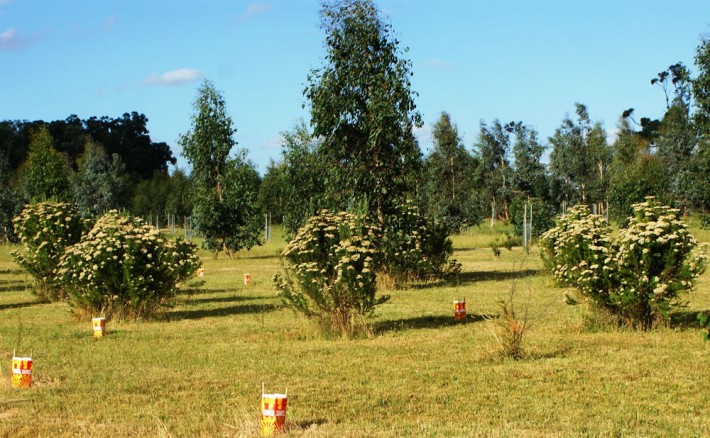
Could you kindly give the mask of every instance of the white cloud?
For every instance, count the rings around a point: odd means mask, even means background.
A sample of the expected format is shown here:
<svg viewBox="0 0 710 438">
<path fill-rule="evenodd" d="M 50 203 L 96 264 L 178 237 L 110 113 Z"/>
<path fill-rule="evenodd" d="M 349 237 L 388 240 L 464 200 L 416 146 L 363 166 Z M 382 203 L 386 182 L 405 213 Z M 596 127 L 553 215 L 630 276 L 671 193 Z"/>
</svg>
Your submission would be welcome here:
<svg viewBox="0 0 710 438">
<path fill-rule="evenodd" d="M 618 128 L 608 128 L 610 129 L 606 129 L 606 133 L 607 143 L 609 144 L 613 144 L 616 140 L 618 137 L 619 132 Z"/>
<path fill-rule="evenodd" d="M 17 39 L 18 35 L 17 29 L 11 28 L 0 34 L 0 44 L 8 44 Z"/>
<path fill-rule="evenodd" d="M 0 51 L 8 51 L 19 50 L 34 44 L 38 40 L 37 36 L 26 37 L 14 28 L 10 28 L 0 34 Z"/>
<path fill-rule="evenodd" d="M 429 124 L 425 124 L 421 127 L 413 127 L 412 131 L 415 137 L 419 143 L 420 148 L 422 148 L 425 152 L 431 149 L 433 142 L 433 126 Z"/>
<path fill-rule="evenodd" d="M 127 90 L 128 88 L 128 83 L 124 82 L 122 82 L 114 86 L 114 92 L 117 93 L 121 93 Z"/>
<path fill-rule="evenodd" d="M 165 85 L 169 86 L 174 85 L 182 85 L 190 82 L 197 81 L 205 77 L 203 73 L 196 69 L 191 69 L 183 68 L 159 74 L 152 74 L 141 83 L 145 86 Z"/>
<path fill-rule="evenodd" d="M 238 26 L 242 23 L 247 21 L 255 17 L 255 16 L 264 14 L 270 12 L 273 8 L 272 4 L 262 3 L 250 3 L 241 15 L 231 17 L 227 20 L 226 24 L 228 28 L 233 29 Z"/>
<path fill-rule="evenodd" d="M 112 29 L 118 18 L 118 17 L 114 15 L 106 18 L 103 23 L 101 27 L 103 31 L 108 31 Z"/>
<path fill-rule="evenodd" d="M 447 61 L 439 59 L 430 59 L 426 61 L 425 60 L 425 64 L 430 67 L 438 69 L 448 69 L 453 67 L 454 65 L 451 63 Z"/>
<path fill-rule="evenodd" d="M 283 143 L 283 137 L 284 136 L 280 135 L 271 138 L 266 141 L 263 146 L 263 149 L 270 150 L 276 149 L 280 149 Z"/>
<path fill-rule="evenodd" d="M 258 3 L 253 3 L 248 6 L 244 12 L 240 17 L 240 21 L 245 21 L 256 15 L 268 12 L 272 10 L 272 5 L 268 4 Z"/>
</svg>

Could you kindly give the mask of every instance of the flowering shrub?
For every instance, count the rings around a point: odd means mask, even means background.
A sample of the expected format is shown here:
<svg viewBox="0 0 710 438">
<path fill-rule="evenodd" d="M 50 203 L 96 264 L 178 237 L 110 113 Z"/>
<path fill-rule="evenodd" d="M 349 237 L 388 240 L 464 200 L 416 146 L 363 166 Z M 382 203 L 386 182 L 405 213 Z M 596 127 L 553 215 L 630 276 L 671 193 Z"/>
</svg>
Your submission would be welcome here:
<svg viewBox="0 0 710 438">
<path fill-rule="evenodd" d="M 44 301 L 57 301 L 66 297 L 65 289 L 58 278 L 56 269 L 65 248 L 78 242 L 85 228 L 85 223 L 81 218 L 78 211 L 68 203 L 40 202 L 25 207 L 21 214 L 13 219 L 15 231 L 19 238 L 22 246 L 22 251 L 13 251 L 12 255 L 15 262 L 30 274 L 34 280 L 32 290 L 37 297 Z"/>
<path fill-rule="evenodd" d="M 598 305 L 621 317 L 631 324 L 647 329 L 660 321 L 669 320 L 671 308 L 678 303 L 681 294 L 689 291 L 705 266 L 705 255 L 692 256 L 691 252 L 698 245 L 679 218 L 679 210 L 658 204 L 652 197 L 645 202 L 633 205 L 634 216 L 629 219 L 628 227 L 620 229 L 617 237 L 612 240 L 610 230 L 599 216 L 591 215 L 586 207 L 580 206 L 575 207 L 558 221 L 557 227 L 546 232 L 541 239 L 542 257 L 560 284 L 575 287 L 585 296 L 591 299 Z"/>
<path fill-rule="evenodd" d="M 605 308 L 610 306 L 609 291 L 609 270 L 606 262 L 611 248 L 611 230 L 601 216 L 591 214 L 588 207 L 583 205 L 578 205 L 573 207 L 557 221 L 557 226 L 549 230 L 542 235 L 540 240 L 541 254 L 544 264 L 553 274 L 558 284 L 565 286 L 573 286 L 578 287 L 581 293 L 592 300 L 597 305 Z"/>
<path fill-rule="evenodd" d="M 704 270 L 704 255 L 691 256 L 691 251 L 697 246 L 697 242 L 680 219 L 679 210 L 660 205 L 652 198 L 645 202 L 633 205 L 634 216 L 630 218 L 628 227 L 620 231 L 615 246 L 615 253 L 611 262 L 616 269 L 614 273 L 617 281 L 611 298 L 613 303 L 622 309 L 625 316 L 647 328 L 659 320 L 670 318 L 670 307 L 677 302 L 681 294 L 690 290 L 697 278 Z"/>
<path fill-rule="evenodd" d="M 196 255 L 197 246 L 182 239 L 170 241 L 152 227 L 145 224 L 140 219 L 123 216 L 114 210 L 100 218 L 92 229 L 75 245 L 67 249 L 61 260 L 58 272 L 70 296 L 70 303 L 77 314 L 102 314 L 107 317 L 134 318 L 149 317 L 177 293 L 179 282 L 192 276 L 201 264 Z"/>
<path fill-rule="evenodd" d="M 453 246 L 451 241 L 448 237 L 448 228 L 442 223 L 429 221 L 420 213 L 419 208 L 410 200 L 400 205 L 398 214 L 388 217 L 382 239 L 382 250 L 385 271 L 399 281 L 424 280 L 440 278 L 446 275 L 460 272 L 462 266 L 454 260 L 448 259 L 453 252 Z"/>
<path fill-rule="evenodd" d="M 316 216 L 309 219 L 283 251 L 284 275 L 278 274 L 274 277 L 275 284 L 286 304 L 307 317 L 318 320 L 326 330 L 349 336 L 366 329 L 363 318 L 374 311 L 375 306 L 387 301 L 388 296 L 376 297 L 377 250 L 376 245 L 377 230 L 367 224 L 362 217 L 343 212 L 336 214 L 323 210 Z"/>
</svg>

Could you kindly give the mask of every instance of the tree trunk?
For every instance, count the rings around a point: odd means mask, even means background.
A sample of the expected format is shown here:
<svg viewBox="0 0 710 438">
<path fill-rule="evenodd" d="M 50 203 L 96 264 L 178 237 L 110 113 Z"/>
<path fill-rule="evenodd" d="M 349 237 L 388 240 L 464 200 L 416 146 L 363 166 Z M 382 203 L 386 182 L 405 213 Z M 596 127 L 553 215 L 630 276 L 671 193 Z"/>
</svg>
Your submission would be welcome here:
<svg viewBox="0 0 710 438">
<path fill-rule="evenodd" d="M 378 221 L 380 228 L 381 231 L 384 232 L 384 209 L 382 195 L 380 191 L 378 191 L 377 198 L 377 215 Z"/>
<path fill-rule="evenodd" d="M 455 202 L 455 197 L 456 177 L 456 173 L 454 167 L 454 160 L 452 156 L 449 160 L 450 168 L 452 176 L 451 189 L 451 193 L 452 197 L 451 199 L 453 205 Z"/>
<path fill-rule="evenodd" d="M 226 243 L 226 237 L 222 237 L 222 247 L 224 252 L 226 256 L 230 259 L 232 258 L 232 253 L 228 247 Z"/>
<path fill-rule="evenodd" d="M 494 198 L 491 203 L 491 227 L 494 227 L 496 223 L 496 219 L 495 221 L 496 215 L 495 216 L 496 211 L 496 205 L 495 198 Z"/>
<path fill-rule="evenodd" d="M 584 184 L 580 184 L 581 195 L 583 204 L 586 204 L 586 189 Z"/>
</svg>

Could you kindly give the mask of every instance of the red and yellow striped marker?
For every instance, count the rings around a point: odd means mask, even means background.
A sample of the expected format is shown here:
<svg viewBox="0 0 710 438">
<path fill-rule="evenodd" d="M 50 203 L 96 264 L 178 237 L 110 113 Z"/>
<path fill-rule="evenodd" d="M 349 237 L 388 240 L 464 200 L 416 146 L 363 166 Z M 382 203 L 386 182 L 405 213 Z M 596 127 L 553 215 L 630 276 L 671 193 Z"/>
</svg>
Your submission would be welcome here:
<svg viewBox="0 0 710 438">
<path fill-rule="evenodd" d="M 17 357 L 13 356 L 12 365 L 12 387 L 19 388 L 31 388 L 32 372 L 32 359 L 28 357 Z"/>
<path fill-rule="evenodd" d="M 466 304 L 465 299 L 461 300 L 455 300 L 454 303 L 454 319 L 457 320 L 462 320 L 466 318 Z"/>
<path fill-rule="evenodd" d="M 286 414 L 288 398 L 286 394 L 262 394 L 261 407 L 262 414 L 261 415 L 260 430 L 262 436 L 270 436 L 284 431 L 286 418 Z"/>
<path fill-rule="evenodd" d="M 105 318 L 101 317 L 92 318 L 93 333 L 94 337 L 99 338 L 106 336 L 106 323 Z"/>
</svg>

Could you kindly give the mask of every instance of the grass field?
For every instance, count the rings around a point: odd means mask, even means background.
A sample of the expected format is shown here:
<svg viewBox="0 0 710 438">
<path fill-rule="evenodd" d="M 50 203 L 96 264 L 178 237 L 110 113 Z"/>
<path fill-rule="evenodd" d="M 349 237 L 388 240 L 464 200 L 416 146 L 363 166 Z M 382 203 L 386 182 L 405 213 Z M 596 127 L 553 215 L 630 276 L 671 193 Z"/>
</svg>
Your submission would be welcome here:
<svg viewBox="0 0 710 438">
<path fill-rule="evenodd" d="M 376 335 L 368 339 L 347 340 L 323 338 L 309 323 L 281 306 L 270 279 L 280 268 L 277 254 L 285 243 L 278 239 L 230 260 L 204 253 L 205 283 L 180 296 L 177 305 L 159 321 L 139 323 L 109 323 L 107 338 L 93 339 L 90 321 L 74 321 L 66 304 L 37 304 L 26 290 L 28 279 L 11 261 L 9 246 L 0 246 L 0 436 L 257 436 L 262 381 L 270 392 L 289 391 L 287 427 L 290 435 L 326 437 L 374 436 L 707 436 L 710 432 L 710 343 L 705 345 L 693 320 L 696 312 L 710 309 L 710 273 L 706 273 L 671 327 L 648 332 L 619 329 L 589 330 L 585 305 L 566 306 L 562 293 L 543 272 L 537 254 L 524 257 L 520 248 L 502 249 L 501 258 L 495 260 L 488 245 L 495 233 L 484 227 L 454 238 L 457 259 L 463 264 L 463 273 L 454 281 L 391 291 L 392 300 L 379 308 L 372 320 Z M 530 328 L 525 337 L 526 360 L 500 359 L 496 339 L 499 302 L 513 291 L 517 310 L 527 309 Z M 10 363 L 14 348 L 19 355 L 33 355 L 33 388 L 21 391 L 10 387 Z M 469 317 L 463 323 L 454 322 L 452 300 L 466 296 Z M 692 230 L 703 242 L 710 242 L 710 231 Z M 252 274 L 252 284 L 246 287 L 242 280 L 244 272 Z"/>
</svg>

